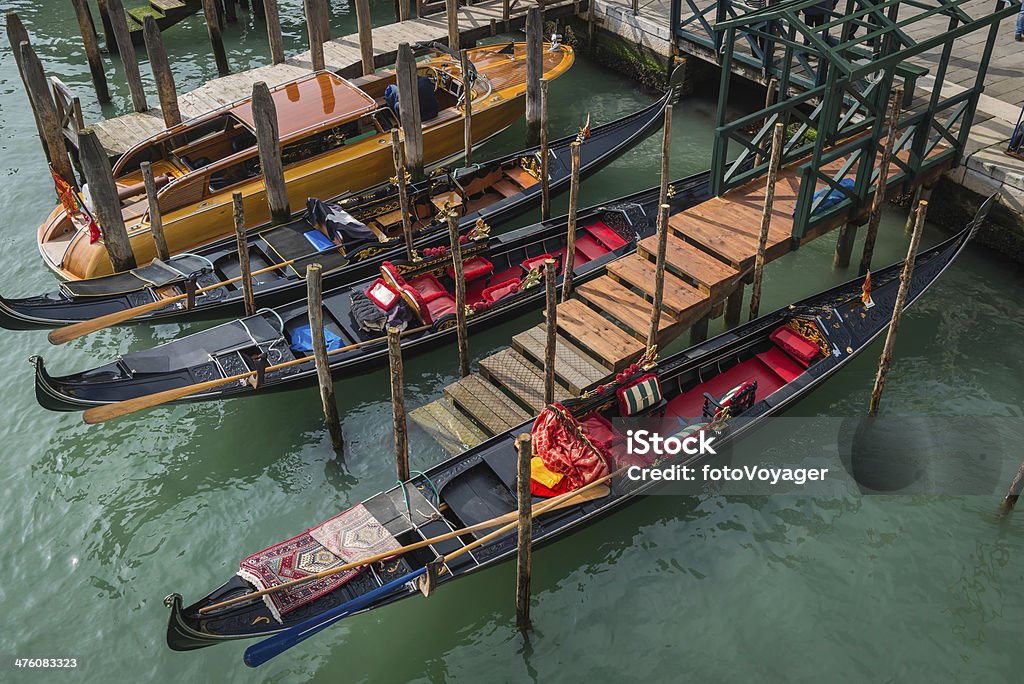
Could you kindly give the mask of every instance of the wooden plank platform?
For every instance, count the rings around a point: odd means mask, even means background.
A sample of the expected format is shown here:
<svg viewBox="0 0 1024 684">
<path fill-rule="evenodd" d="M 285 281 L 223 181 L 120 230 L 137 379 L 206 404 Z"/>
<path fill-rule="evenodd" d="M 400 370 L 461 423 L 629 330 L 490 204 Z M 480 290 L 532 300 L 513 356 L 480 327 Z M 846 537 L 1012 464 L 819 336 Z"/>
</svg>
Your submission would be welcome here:
<svg viewBox="0 0 1024 684">
<path fill-rule="evenodd" d="M 608 271 L 612 278 L 639 290 L 649 298 L 653 298 L 655 283 L 656 265 L 639 254 L 633 254 L 608 264 Z M 676 318 L 685 317 L 691 310 L 697 308 L 707 300 L 707 295 L 700 292 L 695 288 L 670 273 L 666 273 L 663 297 L 663 308 Z"/>
<path fill-rule="evenodd" d="M 500 385 L 536 414 L 544 408 L 544 386 L 543 371 L 512 348 L 506 348 L 482 360 L 480 365 L 486 377 L 494 383 Z M 555 400 L 560 401 L 569 397 L 569 393 L 556 383 L 555 388 Z"/>
<path fill-rule="evenodd" d="M 570 339 L 588 350 L 610 370 L 619 371 L 644 352 L 645 346 L 631 335 L 616 326 L 582 302 L 576 299 L 571 299 L 558 305 L 557 314 L 557 328 Z"/>
<path fill-rule="evenodd" d="M 572 393 L 576 395 L 602 382 L 608 374 L 608 370 L 562 336 L 556 334 L 555 371 L 556 379 Z M 512 348 L 542 366 L 545 358 L 546 332 L 546 324 L 542 323 L 514 336 L 512 340 Z"/>
<path fill-rule="evenodd" d="M 605 275 L 588 282 L 576 288 L 576 295 L 598 312 L 606 312 L 619 322 L 640 341 L 646 342 L 652 316 L 652 303 L 648 301 L 609 276 Z M 659 337 L 675 324 L 675 319 L 667 315 L 661 315 L 659 323 Z"/>
<path fill-rule="evenodd" d="M 524 422 L 531 417 L 528 413 L 478 374 L 471 374 L 444 388 L 444 394 L 456 407 L 476 420 L 491 435 L 506 431 Z"/>
<path fill-rule="evenodd" d="M 413 421 L 428 433 L 448 452 L 454 454 L 459 453 L 485 440 L 487 436 L 483 431 L 464 416 L 447 399 L 441 399 L 413 410 L 409 414 Z"/>
<path fill-rule="evenodd" d="M 714 300 L 728 293 L 739 273 L 737 269 L 673 234 L 668 234 L 666 241 L 666 270 L 675 275 L 695 284 L 698 289 L 706 293 Z M 656 235 L 640 241 L 637 250 L 651 261 L 656 263 L 658 238 Z"/>
</svg>

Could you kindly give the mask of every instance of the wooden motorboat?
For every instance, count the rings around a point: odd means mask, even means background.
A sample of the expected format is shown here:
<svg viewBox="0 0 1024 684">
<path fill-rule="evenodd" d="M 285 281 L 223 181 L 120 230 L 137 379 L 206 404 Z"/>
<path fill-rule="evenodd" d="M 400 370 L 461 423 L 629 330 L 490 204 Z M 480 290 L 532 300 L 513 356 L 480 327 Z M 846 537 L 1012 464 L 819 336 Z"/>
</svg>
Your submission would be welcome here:
<svg viewBox="0 0 1024 684">
<path fill-rule="evenodd" d="M 140 169 L 142 161 L 150 162 L 159 187 L 158 199 L 168 246 L 173 255 L 233 233 L 232 193 L 242 193 L 248 228 L 268 222 L 269 211 L 259 162 L 251 102 L 249 98 L 171 128 L 130 148 L 114 165 L 113 172 L 137 263 L 149 263 L 156 255 L 149 229 L 148 206 Z M 384 90 L 396 80 L 393 71 L 385 71 L 350 82 L 326 71 L 311 74 L 272 89 L 272 97 L 276 106 L 289 203 L 292 208 L 303 207 L 309 197 L 329 197 L 374 187 L 394 175 L 389 133 L 399 122 L 384 100 Z M 474 48 L 468 51 L 478 76 L 472 87 L 472 133 L 477 144 L 505 129 L 523 114 L 525 98 L 525 44 L 515 43 Z M 433 80 L 438 107 L 436 116 L 423 122 L 424 160 L 432 165 L 458 154 L 463 147 L 462 67 L 448 54 L 419 62 L 418 73 Z M 113 272 L 102 239 L 91 243 L 88 229 L 72 222 L 62 207 L 55 208 L 38 232 L 39 249 L 46 263 L 66 279 L 92 278 Z M 556 79 L 572 65 L 574 57 L 571 47 L 555 45 L 545 48 L 543 64 L 545 78 Z"/>
</svg>

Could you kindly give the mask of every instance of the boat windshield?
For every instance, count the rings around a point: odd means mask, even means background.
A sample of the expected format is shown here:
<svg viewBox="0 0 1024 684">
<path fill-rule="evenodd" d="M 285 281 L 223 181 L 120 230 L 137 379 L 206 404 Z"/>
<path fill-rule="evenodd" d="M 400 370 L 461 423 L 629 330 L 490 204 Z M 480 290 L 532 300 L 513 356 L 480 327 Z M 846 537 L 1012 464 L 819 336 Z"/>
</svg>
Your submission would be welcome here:
<svg viewBox="0 0 1024 684">
<path fill-rule="evenodd" d="M 256 142 L 255 136 L 248 126 L 231 113 L 226 113 L 187 129 L 171 137 L 168 143 L 170 154 L 184 169 L 191 171 L 203 167 L 237 153 L 252 148 Z"/>
</svg>

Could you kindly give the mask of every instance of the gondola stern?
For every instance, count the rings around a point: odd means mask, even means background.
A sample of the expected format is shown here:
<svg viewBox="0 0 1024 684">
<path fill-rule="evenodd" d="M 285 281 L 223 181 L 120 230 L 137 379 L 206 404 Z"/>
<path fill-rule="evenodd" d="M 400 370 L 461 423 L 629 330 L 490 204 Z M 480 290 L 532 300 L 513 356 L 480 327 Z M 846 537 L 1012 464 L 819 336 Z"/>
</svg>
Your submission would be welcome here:
<svg viewBox="0 0 1024 684">
<path fill-rule="evenodd" d="M 166 635 L 166 641 L 169 648 L 174 651 L 183 652 L 196 650 L 214 645 L 217 641 L 205 636 L 202 632 L 195 630 L 189 623 L 184 611 L 182 596 L 176 592 L 168 595 L 164 600 L 164 604 L 170 611 Z"/>
<path fill-rule="evenodd" d="M 39 320 L 24 313 L 17 308 L 17 302 L 20 300 L 10 299 L 0 296 L 0 328 L 11 330 L 31 330 L 49 327 Z"/>
<path fill-rule="evenodd" d="M 44 359 L 40 356 L 34 355 L 29 358 L 29 363 L 35 367 L 34 385 L 37 402 L 45 409 L 60 412 L 70 412 L 83 410 L 85 407 L 61 390 L 59 385 L 46 369 Z"/>
</svg>

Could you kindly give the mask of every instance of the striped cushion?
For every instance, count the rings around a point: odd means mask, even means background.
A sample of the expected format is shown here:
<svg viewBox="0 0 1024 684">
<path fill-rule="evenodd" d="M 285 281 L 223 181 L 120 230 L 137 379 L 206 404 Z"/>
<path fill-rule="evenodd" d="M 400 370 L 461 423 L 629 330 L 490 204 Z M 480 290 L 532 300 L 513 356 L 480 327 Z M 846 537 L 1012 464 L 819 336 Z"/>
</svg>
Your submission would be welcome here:
<svg viewBox="0 0 1024 684">
<path fill-rule="evenodd" d="M 652 373 L 643 376 L 632 383 L 617 390 L 620 411 L 622 415 L 629 416 L 638 414 L 656 405 L 662 401 L 662 395 L 658 376 Z"/>
</svg>

